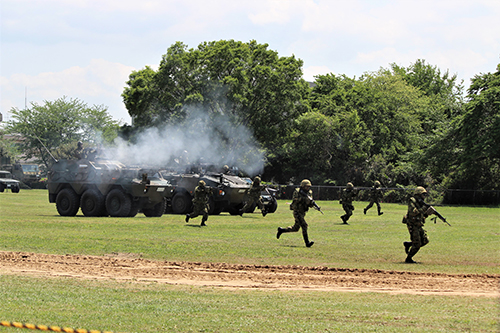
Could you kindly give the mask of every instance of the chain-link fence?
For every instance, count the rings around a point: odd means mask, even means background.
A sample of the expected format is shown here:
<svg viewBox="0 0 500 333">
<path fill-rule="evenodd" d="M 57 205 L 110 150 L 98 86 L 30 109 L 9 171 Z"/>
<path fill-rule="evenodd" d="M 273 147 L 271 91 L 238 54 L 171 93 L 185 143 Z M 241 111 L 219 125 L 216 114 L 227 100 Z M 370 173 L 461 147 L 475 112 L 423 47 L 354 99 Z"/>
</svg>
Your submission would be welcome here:
<svg viewBox="0 0 500 333">
<path fill-rule="evenodd" d="M 443 191 L 429 190 L 430 196 L 429 201 L 445 204 L 472 205 L 500 205 L 500 190 L 470 190 L 448 189 Z M 392 203 L 405 203 L 410 195 L 413 194 L 415 187 L 398 187 L 396 188 L 382 188 L 384 195 L 383 202 Z M 346 186 L 311 186 L 315 200 L 322 200 L 326 201 L 339 200 L 341 192 Z M 293 191 L 298 185 L 279 185 L 277 195 L 278 198 L 285 200 L 291 200 Z M 358 193 L 357 199 L 361 201 L 369 201 L 369 187 L 357 187 Z"/>
</svg>

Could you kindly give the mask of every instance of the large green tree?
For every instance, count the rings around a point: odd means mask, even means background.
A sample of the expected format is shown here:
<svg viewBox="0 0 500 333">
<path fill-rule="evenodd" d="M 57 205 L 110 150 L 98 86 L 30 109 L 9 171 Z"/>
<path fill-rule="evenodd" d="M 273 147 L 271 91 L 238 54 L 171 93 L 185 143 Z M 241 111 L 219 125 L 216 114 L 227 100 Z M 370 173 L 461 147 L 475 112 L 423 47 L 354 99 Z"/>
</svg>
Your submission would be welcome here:
<svg viewBox="0 0 500 333">
<path fill-rule="evenodd" d="M 454 154 L 457 158 L 457 168 L 448 181 L 450 186 L 467 189 L 500 190 L 500 64 L 496 67 L 496 72 L 477 75 L 471 80 L 471 84 L 468 90 L 468 101 L 465 107 L 465 112 L 457 121 L 454 129 L 455 139 L 459 144 L 455 149 L 459 152 Z"/>
<path fill-rule="evenodd" d="M 388 183 L 411 182 L 406 172 L 405 162 L 410 159 L 412 154 L 421 149 L 422 142 L 421 137 L 423 133 L 422 120 L 425 114 L 431 107 L 429 100 L 420 90 L 408 84 L 401 75 L 382 69 L 376 72 L 367 73 L 358 79 L 352 79 L 343 75 L 337 76 L 330 74 L 318 77 L 312 94 L 311 105 L 314 110 L 330 118 L 336 136 L 323 136 L 328 140 L 333 137 L 336 143 L 327 145 L 333 148 L 330 152 L 335 162 L 327 174 L 342 183 L 351 179 L 361 183 L 372 179 L 383 179 Z M 320 140 L 318 147 L 323 146 Z"/>
<path fill-rule="evenodd" d="M 250 128 L 256 139 L 266 147 L 271 148 L 280 145 L 290 132 L 294 120 L 308 109 L 306 101 L 309 90 L 308 84 L 302 78 L 302 61 L 293 57 L 279 57 L 276 51 L 269 50 L 267 44 L 258 44 L 255 40 L 247 43 L 231 40 L 222 40 L 202 43 L 195 49 L 189 49 L 185 44 L 178 42 L 171 46 L 163 57 L 157 72 L 153 73 L 149 68 L 133 73 L 122 95 L 129 112 L 137 126 L 160 126 L 166 123 L 173 124 L 184 121 L 191 110 L 196 109 L 214 118 L 222 116 L 229 119 L 235 125 L 242 125 Z"/>
<path fill-rule="evenodd" d="M 42 145 L 44 145 L 58 158 L 68 157 L 68 149 L 75 147 L 77 142 L 81 141 L 88 145 L 94 145 L 111 142 L 116 137 L 119 124 L 111 118 L 104 106 L 89 106 L 81 100 L 63 97 L 53 101 L 44 101 L 43 104 L 31 103 L 31 107 L 24 109 L 12 108 L 10 111 L 12 115 L 12 120 L 8 122 L 6 131 L 19 134 L 23 137 L 19 149 L 23 154 L 25 158 L 36 158 L 48 167 L 51 162 L 51 157 Z"/>
<path fill-rule="evenodd" d="M 414 63 L 411 64 L 407 67 L 403 67 L 394 63 L 389 66 L 394 73 L 401 75 L 406 82 L 422 91 L 424 94 L 432 99 L 432 104 L 437 104 L 441 112 L 450 118 L 461 114 L 463 109 L 463 86 L 462 82 L 458 82 L 456 74 L 450 74 L 448 70 L 442 72 L 438 67 L 427 64 L 424 59 L 419 59 Z"/>
</svg>

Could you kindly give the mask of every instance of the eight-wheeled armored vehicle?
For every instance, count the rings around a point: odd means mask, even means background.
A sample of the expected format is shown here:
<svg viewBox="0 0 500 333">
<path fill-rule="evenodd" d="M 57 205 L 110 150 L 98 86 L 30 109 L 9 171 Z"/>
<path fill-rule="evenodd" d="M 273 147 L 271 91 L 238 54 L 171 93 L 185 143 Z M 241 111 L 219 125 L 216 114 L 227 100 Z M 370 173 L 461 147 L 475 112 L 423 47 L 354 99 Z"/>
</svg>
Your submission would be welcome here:
<svg viewBox="0 0 500 333">
<path fill-rule="evenodd" d="M 79 160 L 60 160 L 53 164 L 48 174 L 48 179 L 47 183 L 50 203 L 56 203 L 57 212 L 62 216 L 75 216 L 80 208 L 85 216 L 133 217 L 140 211 L 148 217 L 157 217 L 162 216 L 173 193 L 173 187 L 158 174 L 151 176 L 147 174 L 145 169 L 138 167 L 128 167 L 118 161 L 81 159 Z"/>
</svg>

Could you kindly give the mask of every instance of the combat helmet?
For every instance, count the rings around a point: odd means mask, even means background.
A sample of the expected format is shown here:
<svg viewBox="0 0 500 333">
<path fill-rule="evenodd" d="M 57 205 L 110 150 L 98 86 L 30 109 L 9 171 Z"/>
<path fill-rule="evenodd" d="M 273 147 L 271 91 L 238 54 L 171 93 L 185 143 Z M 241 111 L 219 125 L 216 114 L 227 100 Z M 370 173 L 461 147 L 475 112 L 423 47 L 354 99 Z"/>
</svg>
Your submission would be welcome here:
<svg viewBox="0 0 500 333">
<path fill-rule="evenodd" d="M 348 182 L 346 187 L 348 188 L 346 189 L 353 189 L 354 186 L 353 185 L 351 182 Z"/>
<path fill-rule="evenodd" d="M 312 186 L 311 182 L 309 181 L 311 180 L 305 179 L 303 180 L 302 180 L 300 185 L 301 187 Z"/>
<path fill-rule="evenodd" d="M 425 188 L 421 186 L 419 186 L 415 189 L 414 194 L 415 195 L 420 195 L 427 194 L 427 192 Z"/>
<path fill-rule="evenodd" d="M 381 183 L 377 180 L 376 182 L 375 180 L 374 186 L 376 187 L 380 187 L 381 185 Z"/>
<path fill-rule="evenodd" d="M 204 180 L 200 180 L 198 183 L 199 186 L 204 187 L 206 184 Z"/>
<path fill-rule="evenodd" d="M 254 183 L 259 184 L 261 182 L 261 178 L 258 176 L 256 176 L 253 181 Z"/>
</svg>

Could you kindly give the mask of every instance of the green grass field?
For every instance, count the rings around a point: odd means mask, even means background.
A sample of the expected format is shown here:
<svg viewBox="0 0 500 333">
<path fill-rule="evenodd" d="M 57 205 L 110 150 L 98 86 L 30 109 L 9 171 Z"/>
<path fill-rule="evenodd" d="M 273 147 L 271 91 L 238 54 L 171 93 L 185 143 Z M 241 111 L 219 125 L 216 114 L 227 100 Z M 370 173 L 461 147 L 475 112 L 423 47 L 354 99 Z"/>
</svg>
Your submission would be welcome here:
<svg viewBox="0 0 500 333">
<path fill-rule="evenodd" d="M 499 261 L 500 208 L 476 207 L 437 207 L 453 226 L 428 222 L 426 226 L 431 242 L 414 257 L 420 264 L 408 265 L 403 263 L 405 256 L 402 242 L 409 239 L 408 232 L 400 220 L 407 210 L 405 205 L 383 204 L 384 215 L 377 217 L 375 207 L 363 216 L 364 202 L 355 202 L 356 209 L 349 225 L 342 225 L 339 217 L 343 212 L 337 201 L 319 202 L 325 214 L 312 210 L 306 216 L 310 229 L 310 238 L 316 242 L 312 248 L 305 248 L 300 233 L 284 234 L 280 240 L 276 240 L 276 227 L 292 225 L 294 219 L 285 201 L 280 201 L 277 212 L 263 217 L 259 214 L 210 216 L 207 227 L 199 228 L 200 217 L 186 224 L 182 215 L 165 215 L 159 218 L 147 218 L 141 214 L 134 218 L 87 218 L 80 214 L 75 217 L 62 217 L 58 215 L 54 204 L 50 204 L 45 190 L 22 190 L 19 194 L 0 193 L 0 250 L 48 253 L 101 255 L 115 253 L 133 253 L 149 259 L 256 264 L 318 266 L 455 273 L 481 273 L 500 274 Z M 478 297 L 394 295 L 370 293 L 228 290 L 213 288 L 126 283 L 37 278 L 2 275 L 0 279 L 0 320 L 128 332 L 258 332 L 339 332 L 498 332 L 498 300 Z M 16 332 L 21 329 L 0 327 L 0 332 Z"/>
</svg>

